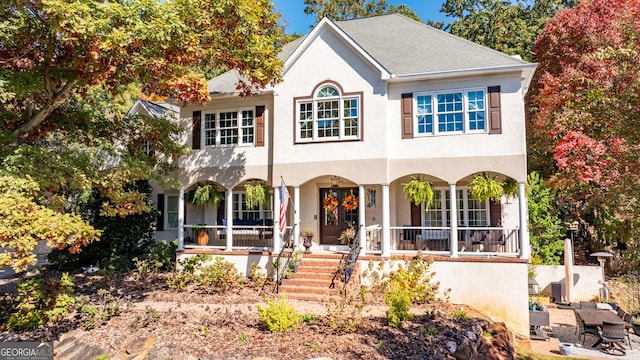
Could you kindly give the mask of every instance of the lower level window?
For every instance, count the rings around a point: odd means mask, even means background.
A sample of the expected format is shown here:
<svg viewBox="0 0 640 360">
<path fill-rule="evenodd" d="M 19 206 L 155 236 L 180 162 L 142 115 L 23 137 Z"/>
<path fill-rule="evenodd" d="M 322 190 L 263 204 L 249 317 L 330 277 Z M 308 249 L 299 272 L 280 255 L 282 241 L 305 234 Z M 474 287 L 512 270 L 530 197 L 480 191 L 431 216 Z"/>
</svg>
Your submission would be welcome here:
<svg viewBox="0 0 640 360">
<path fill-rule="evenodd" d="M 458 189 L 456 193 L 457 197 L 457 222 L 459 227 L 485 227 L 489 226 L 488 201 L 478 201 L 471 196 L 467 188 L 463 189 Z M 423 212 L 423 225 L 429 227 L 450 227 L 451 212 L 450 201 L 450 191 L 447 189 L 434 189 L 435 194 L 431 205 L 428 212 Z"/>
<path fill-rule="evenodd" d="M 251 209 L 247 208 L 245 198 L 245 193 L 233 193 L 233 219 L 252 220 L 259 220 L 272 219 L 272 213 L 269 204 L 263 204 Z"/>
<path fill-rule="evenodd" d="M 169 195 L 165 198 L 167 199 L 165 212 L 166 216 L 166 229 L 178 229 L 178 217 L 179 197 L 176 195 Z"/>
</svg>

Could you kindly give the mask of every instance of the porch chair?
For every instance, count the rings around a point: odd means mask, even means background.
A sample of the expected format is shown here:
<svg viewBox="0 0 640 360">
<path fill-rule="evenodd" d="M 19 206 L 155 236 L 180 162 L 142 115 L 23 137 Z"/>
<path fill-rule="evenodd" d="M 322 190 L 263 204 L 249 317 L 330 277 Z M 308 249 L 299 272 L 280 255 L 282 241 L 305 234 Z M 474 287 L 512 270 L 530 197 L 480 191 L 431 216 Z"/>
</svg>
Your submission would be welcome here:
<svg viewBox="0 0 640 360">
<path fill-rule="evenodd" d="M 627 333 L 624 322 L 608 322 L 604 321 L 602 325 L 602 330 L 598 332 L 602 344 L 601 349 L 602 352 L 613 355 L 626 355 L 626 350 L 623 345 Z"/>
<path fill-rule="evenodd" d="M 576 321 L 576 332 L 578 336 L 579 341 L 581 336 L 582 338 L 582 344 L 584 345 L 586 338 L 586 334 L 591 334 L 595 336 L 598 336 L 599 332 L 598 333 L 598 328 L 593 326 L 585 326 L 584 322 L 577 312 L 576 313 L 574 308 L 574 313 Z"/>
<path fill-rule="evenodd" d="M 593 310 L 597 310 L 597 304 L 596 302 L 580 301 L 580 309 L 586 309 Z"/>
</svg>

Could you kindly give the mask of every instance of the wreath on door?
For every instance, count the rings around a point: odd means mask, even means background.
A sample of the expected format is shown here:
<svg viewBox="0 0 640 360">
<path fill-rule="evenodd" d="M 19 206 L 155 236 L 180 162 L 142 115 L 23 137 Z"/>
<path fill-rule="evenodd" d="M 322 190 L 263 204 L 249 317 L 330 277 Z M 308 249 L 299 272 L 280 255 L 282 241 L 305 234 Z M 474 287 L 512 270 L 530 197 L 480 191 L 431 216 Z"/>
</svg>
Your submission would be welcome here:
<svg viewBox="0 0 640 360">
<path fill-rule="evenodd" d="M 333 195 L 332 194 L 328 194 L 323 201 L 323 206 L 325 210 L 329 211 L 333 211 L 338 207 L 339 203 L 338 199 Z"/>
<path fill-rule="evenodd" d="M 343 199 L 342 206 L 346 209 L 344 210 L 351 211 L 357 209 L 359 203 L 358 198 L 354 195 L 352 189 L 349 194 Z"/>
</svg>

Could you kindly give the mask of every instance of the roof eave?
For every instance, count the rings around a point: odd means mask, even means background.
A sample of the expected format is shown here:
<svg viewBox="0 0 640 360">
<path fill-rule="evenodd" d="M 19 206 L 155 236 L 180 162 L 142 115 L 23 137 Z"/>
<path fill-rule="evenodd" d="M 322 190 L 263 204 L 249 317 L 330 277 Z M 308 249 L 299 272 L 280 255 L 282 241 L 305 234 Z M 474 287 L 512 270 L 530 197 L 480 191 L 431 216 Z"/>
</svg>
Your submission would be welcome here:
<svg viewBox="0 0 640 360">
<path fill-rule="evenodd" d="M 509 65 L 505 66 L 489 67 L 470 69 L 450 70 L 426 73 L 404 74 L 400 75 L 392 74 L 390 78 L 386 81 L 393 83 L 398 82 L 403 82 L 427 80 L 433 80 L 446 78 L 472 76 L 485 75 L 493 75 L 503 73 L 521 72 L 521 83 L 524 95 L 528 90 L 529 86 L 536 68 L 538 64 L 532 63 L 525 64 Z"/>
</svg>

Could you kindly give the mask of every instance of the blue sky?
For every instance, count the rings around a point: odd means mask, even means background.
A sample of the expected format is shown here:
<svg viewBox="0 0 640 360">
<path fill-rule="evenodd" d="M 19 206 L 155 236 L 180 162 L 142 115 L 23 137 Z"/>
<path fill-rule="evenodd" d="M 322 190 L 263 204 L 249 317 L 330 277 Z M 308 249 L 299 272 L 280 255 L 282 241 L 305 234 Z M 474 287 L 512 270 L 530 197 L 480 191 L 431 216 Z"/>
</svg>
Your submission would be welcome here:
<svg viewBox="0 0 640 360">
<path fill-rule="evenodd" d="M 306 15 L 304 12 L 305 5 L 303 0 L 272 0 L 276 11 L 281 13 L 286 21 L 287 26 L 285 29 L 285 33 L 299 33 L 306 34 L 310 31 L 310 26 L 314 24 L 314 17 L 310 15 Z M 445 0 L 385 0 L 389 5 L 393 4 L 397 5 L 401 4 L 405 4 L 419 15 L 423 21 L 431 20 L 438 21 L 443 21 L 447 24 L 451 20 L 439 12 L 440 8 Z"/>
</svg>

